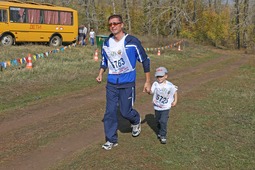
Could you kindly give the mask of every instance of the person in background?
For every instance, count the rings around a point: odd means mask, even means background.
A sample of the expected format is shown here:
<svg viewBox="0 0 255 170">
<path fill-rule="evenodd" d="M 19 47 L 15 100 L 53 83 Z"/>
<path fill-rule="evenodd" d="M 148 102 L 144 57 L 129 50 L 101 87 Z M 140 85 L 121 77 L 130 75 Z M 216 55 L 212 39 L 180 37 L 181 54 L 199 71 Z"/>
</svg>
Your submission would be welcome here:
<svg viewBox="0 0 255 170">
<path fill-rule="evenodd" d="M 155 116 L 157 123 L 158 130 L 158 134 L 157 136 L 160 141 L 162 144 L 166 144 L 167 126 L 170 110 L 172 106 L 176 106 L 177 102 L 177 86 L 173 85 L 170 81 L 167 80 L 168 76 L 168 72 L 166 68 L 164 67 L 159 67 L 158 69 L 157 67 L 155 74 L 156 80 L 152 85 L 150 94 L 153 94 L 153 103 L 155 112 Z"/>
<path fill-rule="evenodd" d="M 83 31 L 84 25 L 80 25 L 78 29 L 78 44 L 82 45 L 83 43 L 84 35 Z"/>
<path fill-rule="evenodd" d="M 99 74 L 96 78 L 97 82 L 101 84 L 103 77 L 103 73 L 108 69 L 107 83 L 106 88 L 106 108 L 103 120 L 104 124 L 104 127 L 106 143 L 102 145 L 102 149 L 109 150 L 118 145 L 118 137 L 117 133 L 118 127 L 118 115 L 117 117 L 118 107 L 120 108 L 121 115 L 131 123 L 132 131 L 132 136 L 135 137 L 139 136 L 141 129 L 141 116 L 133 107 L 135 99 L 136 70 L 136 65 L 137 61 L 142 63 L 145 76 L 146 80 L 143 88 L 143 92 L 150 93 L 151 86 L 150 79 L 150 61 L 146 53 L 139 40 L 135 37 L 128 34 L 123 31 L 124 25 L 121 15 L 115 15 L 117 14 L 109 16 L 108 21 L 109 29 L 111 33 L 108 38 L 104 42 L 102 48 L 102 60 L 100 64 Z"/>
<path fill-rule="evenodd" d="M 94 46 L 95 33 L 92 27 L 89 34 L 90 36 L 90 42 L 91 46 Z"/>
<path fill-rule="evenodd" d="M 84 24 L 83 31 L 83 37 L 84 35 L 82 45 L 85 46 L 86 44 L 86 40 L 87 32 L 87 28 Z"/>
<path fill-rule="evenodd" d="M 79 44 L 83 46 L 87 45 L 86 44 L 86 38 L 87 30 L 86 26 L 82 25 L 81 25 L 78 30 L 78 36 Z"/>
</svg>

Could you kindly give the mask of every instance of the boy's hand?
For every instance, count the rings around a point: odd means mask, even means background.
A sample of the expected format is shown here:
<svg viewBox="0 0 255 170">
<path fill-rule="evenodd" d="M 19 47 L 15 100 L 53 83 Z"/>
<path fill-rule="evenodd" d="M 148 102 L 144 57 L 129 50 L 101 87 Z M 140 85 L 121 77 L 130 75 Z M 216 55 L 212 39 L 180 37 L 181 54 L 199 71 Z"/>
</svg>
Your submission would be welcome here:
<svg viewBox="0 0 255 170">
<path fill-rule="evenodd" d="M 172 107 L 176 106 L 177 102 L 173 101 L 175 102 L 172 102 L 171 106 L 174 106 Z"/>
</svg>

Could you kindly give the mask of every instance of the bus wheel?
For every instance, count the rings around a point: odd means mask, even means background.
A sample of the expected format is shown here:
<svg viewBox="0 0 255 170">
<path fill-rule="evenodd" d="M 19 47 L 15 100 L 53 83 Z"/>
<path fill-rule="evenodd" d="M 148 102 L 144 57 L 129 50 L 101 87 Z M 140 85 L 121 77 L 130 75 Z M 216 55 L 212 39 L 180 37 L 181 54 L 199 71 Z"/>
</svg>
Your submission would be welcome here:
<svg viewBox="0 0 255 170">
<path fill-rule="evenodd" d="M 1 45 L 6 46 L 11 46 L 13 44 L 14 40 L 12 36 L 8 34 L 4 35 L 3 35 L 1 39 Z"/>
<path fill-rule="evenodd" d="M 62 45 L 62 41 L 60 37 L 56 35 L 52 37 L 50 41 L 50 46 L 52 46 L 56 47 Z"/>
</svg>

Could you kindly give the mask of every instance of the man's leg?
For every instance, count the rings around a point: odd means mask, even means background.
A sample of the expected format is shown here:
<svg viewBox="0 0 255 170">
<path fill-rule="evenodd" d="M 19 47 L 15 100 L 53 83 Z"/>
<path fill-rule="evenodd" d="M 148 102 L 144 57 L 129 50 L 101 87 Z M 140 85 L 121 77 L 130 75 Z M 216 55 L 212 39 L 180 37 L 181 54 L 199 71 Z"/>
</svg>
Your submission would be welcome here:
<svg viewBox="0 0 255 170">
<path fill-rule="evenodd" d="M 117 143 L 118 140 L 117 135 L 118 121 L 117 116 L 117 112 L 118 94 L 118 89 L 108 86 L 106 88 L 106 109 L 104 117 L 104 128 L 105 132 L 106 140 L 107 141 L 114 143 Z"/>
<path fill-rule="evenodd" d="M 130 88 L 126 88 L 120 89 L 120 111 L 123 117 L 129 120 L 131 124 L 138 124 L 140 121 L 140 116 L 138 112 L 134 109 L 133 110 L 133 106 L 135 99 L 135 92 L 134 87 L 128 87 Z"/>
<path fill-rule="evenodd" d="M 135 88 L 133 87 L 128 88 L 120 89 L 120 111 L 123 117 L 130 121 L 130 122 L 132 125 L 132 136 L 136 137 L 137 136 L 140 134 L 141 130 L 141 119 L 139 114 L 134 108 L 133 110 L 133 106 L 135 99 Z"/>
</svg>

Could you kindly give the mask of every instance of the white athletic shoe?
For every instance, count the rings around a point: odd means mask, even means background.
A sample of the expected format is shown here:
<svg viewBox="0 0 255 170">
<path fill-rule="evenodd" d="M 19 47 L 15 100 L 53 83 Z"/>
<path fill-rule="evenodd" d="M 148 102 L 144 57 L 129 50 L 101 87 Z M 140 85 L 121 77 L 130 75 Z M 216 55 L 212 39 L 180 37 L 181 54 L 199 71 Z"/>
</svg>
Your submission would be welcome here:
<svg viewBox="0 0 255 170">
<path fill-rule="evenodd" d="M 161 135 L 160 140 L 161 144 L 166 144 L 167 139 L 165 138 L 167 137 L 162 137 Z"/>
<path fill-rule="evenodd" d="M 112 143 L 108 141 L 103 145 L 102 144 L 102 148 L 106 150 L 110 150 L 114 147 L 118 145 L 118 143 Z"/>
<path fill-rule="evenodd" d="M 135 137 L 139 136 L 139 135 L 141 132 L 141 117 L 140 120 L 139 124 L 135 125 L 131 125 L 132 129 L 132 136 Z"/>
</svg>

